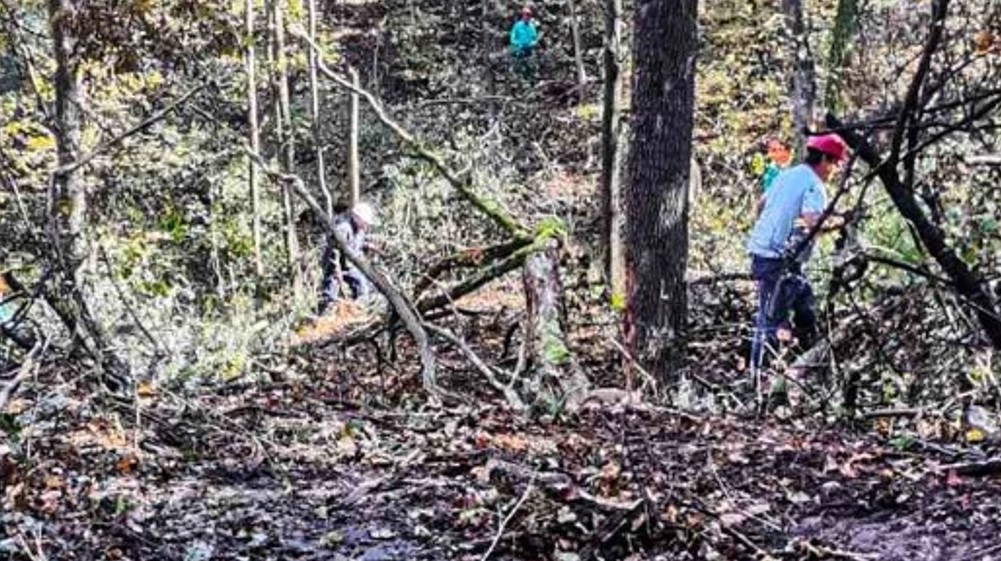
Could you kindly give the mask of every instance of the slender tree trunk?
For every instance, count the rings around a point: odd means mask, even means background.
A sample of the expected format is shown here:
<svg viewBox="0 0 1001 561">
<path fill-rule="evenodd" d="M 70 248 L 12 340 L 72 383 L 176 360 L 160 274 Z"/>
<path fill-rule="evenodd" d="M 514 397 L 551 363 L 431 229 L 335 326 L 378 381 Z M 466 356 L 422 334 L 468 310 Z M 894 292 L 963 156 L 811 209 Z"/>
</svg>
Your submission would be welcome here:
<svg viewBox="0 0 1001 561">
<path fill-rule="evenodd" d="M 839 0 L 834 28 L 831 35 L 831 44 L 828 65 L 828 76 L 825 99 L 825 104 L 829 111 L 836 113 L 841 113 L 843 109 L 843 102 L 841 91 L 843 84 L 842 76 L 845 64 L 857 26 L 858 0 Z"/>
<path fill-rule="evenodd" d="M 222 273 L 222 260 L 220 256 L 217 227 L 217 223 L 215 215 L 215 194 L 213 184 L 209 181 L 206 185 L 205 210 L 210 248 L 209 266 L 216 279 L 216 296 L 223 302 L 226 297 L 226 283 Z"/>
<path fill-rule="evenodd" d="M 257 83 L 256 76 L 255 27 L 255 0 L 246 0 L 245 7 L 245 30 L 247 37 L 246 61 L 248 108 L 248 116 L 249 140 L 251 148 L 255 153 L 260 153 L 260 139 L 258 117 Z M 252 158 L 248 158 L 249 189 L 251 202 L 252 224 L 255 272 L 259 278 L 264 276 L 264 270 L 261 252 L 262 240 L 260 197 L 259 187 L 260 178 L 256 164 Z"/>
<path fill-rule="evenodd" d="M 285 50 L 285 33 L 284 14 L 285 4 L 283 0 L 277 0 L 272 4 L 273 10 L 275 60 L 277 67 L 277 74 L 276 78 L 278 102 L 277 106 L 279 147 L 281 168 L 286 173 L 293 173 L 295 160 L 294 133 L 292 126 L 288 71 Z M 282 185 L 282 203 L 285 232 L 287 261 L 286 265 L 292 278 L 294 287 L 298 293 L 301 278 L 298 261 L 298 242 L 296 233 L 294 203 L 288 185 Z"/>
<path fill-rule="evenodd" d="M 312 130 L 317 162 L 317 169 L 318 183 L 323 196 L 326 210 L 329 215 L 333 215 L 333 198 L 326 181 L 325 165 L 321 135 L 320 114 L 320 100 L 317 71 L 317 53 L 310 47 L 308 62 L 310 83 Z M 308 0 L 308 12 L 309 36 L 312 41 L 316 41 L 317 23 L 316 0 Z"/>
<path fill-rule="evenodd" d="M 96 361 L 95 365 L 104 376 L 104 383 L 113 389 L 122 389 L 128 385 L 128 367 L 108 350 L 108 337 L 97 319 L 90 313 L 84 265 L 90 261 L 90 246 L 86 231 L 87 201 L 85 186 L 79 177 L 78 170 L 54 171 L 49 194 L 49 229 L 56 266 L 55 285 L 45 289 L 45 296 L 72 336 L 75 344 Z M 55 93 L 55 133 L 59 167 L 64 168 L 76 162 L 81 152 L 83 98 L 78 54 L 76 17 L 83 6 L 73 0 L 49 0 L 49 15 L 56 68 L 53 77 Z"/>
<path fill-rule="evenodd" d="M 359 143 L 360 100 L 358 93 L 352 92 L 350 96 L 350 106 L 348 158 L 347 167 L 351 206 L 357 205 L 361 198 Z M 354 68 L 350 67 L 349 72 L 354 88 L 360 88 L 359 75 Z"/>
<path fill-rule="evenodd" d="M 491 59 L 491 55 L 494 49 L 493 35 L 490 23 L 490 0 L 481 0 L 481 6 L 482 44 L 483 53 L 482 54 L 481 67 L 484 71 L 483 78 L 486 84 L 486 94 L 493 95 L 495 91 L 494 74 Z M 496 114 L 496 112 L 493 105 L 490 106 L 491 118 Z"/>
<path fill-rule="evenodd" d="M 623 236 L 624 220 L 622 204 L 622 160 L 620 151 L 622 126 L 620 108 L 624 77 L 621 66 L 624 48 L 622 37 L 622 0 L 605 0 L 605 42 L 603 54 L 604 80 L 602 127 L 602 170 L 601 181 L 604 263 L 606 277 L 609 281 L 613 302 L 625 298 L 625 266 Z"/>
<path fill-rule="evenodd" d="M 785 16 L 790 36 L 789 42 L 792 61 L 792 115 L 797 153 L 802 153 L 805 143 L 805 131 L 812 126 L 815 101 L 815 75 L 814 64 L 809 44 L 808 31 L 803 6 L 804 0 L 782 0 L 781 6 Z"/>
<path fill-rule="evenodd" d="M 577 12 L 576 0 L 566 0 L 569 6 L 572 37 L 576 72 L 578 87 L 578 99 L 584 100 L 587 78 L 583 55 L 583 48 L 580 30 L 580 24 Z"/>
<path fill-rule="evenodd" d="M 75 14 L 80 7 L 72 0 L 50 0 L 49 5 L 56 67 L 54 77 L 56 93 L 55 108 L 57 149 L 59 165 L 64 166 L 75 162 L 80 153 L 82 129 L 81 108 L 83 103 L 79 73 L 79 60 L 75 54 L 77 40 L 73 31 Z M 78 289 L 81 284 L 84 264 L 88 261 L 88 242 L 85 229 L 87 210 L 87 201 L 85 188 L 76 172 L 56 173 L 54 180 L 55 195 L 51 200 L 55 207 L 51 209 L 52 215 L 59 221 L 57 250 L 62 253 L 62 259 L 74 284 Z"/>
<path fill-rule="evenodd" d="M 628 214 L 626 252 L 628 295 L 626 331 L 632 354 L 645 367 L 663 380 L 669 380 L 680 364 L 687 309 L 685 276 L 688 252 L 688 192 L 692 142 L 695 73 L 697 0 L 638 0 L 635 11 L 634 82 L 632 94 L 632 142 L 629 154 L 629 183 L 625 191 Z"/>
</svg>

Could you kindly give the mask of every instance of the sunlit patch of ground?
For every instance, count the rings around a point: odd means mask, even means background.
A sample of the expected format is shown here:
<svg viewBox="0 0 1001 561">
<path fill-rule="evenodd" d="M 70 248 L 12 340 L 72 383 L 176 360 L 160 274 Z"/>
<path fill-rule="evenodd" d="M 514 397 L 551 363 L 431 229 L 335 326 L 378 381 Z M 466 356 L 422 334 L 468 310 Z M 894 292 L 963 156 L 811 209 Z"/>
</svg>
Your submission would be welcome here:
<svg viewBox="0 0 1001 561">
<path fill-rule="evenodd" d="M 310 320 L 298 329 L 292 339 L 292 345 L 306 344 L 334 337 L 348 333 L 371 323 L 379 318 L 373 309 L 351 300 L 343 300 L 338 302 L 324 315 Z"/>
<path fill-rule="evenodd" d="M 491 285 L 459 299 L 456 303 L 458 307 L 480 311 L 498 310 L 503 308 L 512 309 L 520 309 L 524 307 L 525 302 L 523 290 L 519 282 L 504 282 Z"/>
</svg>

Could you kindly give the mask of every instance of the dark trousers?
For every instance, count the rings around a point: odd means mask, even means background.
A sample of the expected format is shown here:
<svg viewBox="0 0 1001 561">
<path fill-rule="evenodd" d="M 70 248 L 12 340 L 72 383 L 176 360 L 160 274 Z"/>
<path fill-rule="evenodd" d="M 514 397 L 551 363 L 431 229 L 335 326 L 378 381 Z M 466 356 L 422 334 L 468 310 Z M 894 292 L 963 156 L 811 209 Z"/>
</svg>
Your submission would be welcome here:
<svg viewBox="0 0 1001 561">
<path fill-rule="evenodd" d="M 816 336 L 816 325 L 815 300 L 813 289 L 798 263 L 787 267 L 783 259 L 769 258 L 752 255 L 751 274 L 757 285 L 758 299 L 758 309 L 755 317 L 751 356 L 752 369 L 756 370 L 762 367 L 766 357 L 766 348 L 777 348 L 776 332 L 780 328 L 791 329 L 803 348 L 809 348 Z M 790 313 L 793 317 L 790 325 Z"/>
<path fill-rule="evenodd" d="M 371 286 L 367 278 L 357 269 L 347 264 L 341 263 L 339 279 L 337 263 L 340 256 L 329 245 L 323 256 L 321 291 L 317 312 L 321 316 L 340 298 L 342 280 L 346 285 L 352 299 L 360 299 L 367 298 L 372 292 Z"/>
<path fill-rule="evenodd" d="M 527 48 L 514 50 L 512 54 L 513 58 L 513 62 L 514 72 L 523 78 L 530 79 L 534 77 L 537 73 L 537 62 L 534 53 L 534 48 Z"/>
</svg>

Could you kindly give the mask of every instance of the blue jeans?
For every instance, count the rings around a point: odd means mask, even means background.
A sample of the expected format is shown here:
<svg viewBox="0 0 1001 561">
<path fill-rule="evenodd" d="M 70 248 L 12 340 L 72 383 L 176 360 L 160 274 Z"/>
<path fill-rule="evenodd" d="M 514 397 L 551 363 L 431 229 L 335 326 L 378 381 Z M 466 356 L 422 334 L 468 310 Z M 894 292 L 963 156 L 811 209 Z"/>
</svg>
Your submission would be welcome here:
<svg viewBox="0 0 1001 561">
<path fill-rule="evenodd" d="M 325 274 L 323 279 L 320 300 L 317 313 L 321 315 L 328 310 L 330 306 L 340 298 L 341 284 L 335 273 L 330 274 Z M 372 290 L 368 280 L 360 271 L 352 268 L 344 271 L 342 275 L 345 282 L 350 292 L 352 299 L 362 299 L 367 297 L 371 294 Z"/>
<path fill-rule="evenodd" d="M 751 274 L 757 285 L 758 299 L 758 308 L 755 318 L 751 354 L 751 364 L 753 371 L 763 367 L 766 346 L 777 348 L 776 332 L 780 328 L 788 329 L 793 326 L 793 331 L 801 346 L 805 348 L 811 346 L 816 334 L 815 298 L 811 287 L 799 264 L 786 267 L 783 260 L 752 255 Z M 794 320 L 790 326 L 790 312 Z"/>
<path fill-rule="evenodd" d="M 340 298 L 341 288 L 341 282 L 346 283 L 352 299 L 360 299 L 367 298 L 372 292 L 371 284 L 367 278 L 357 269 L 349 263 L 343 261 L 332 243 L 328 241 L 322 259 L 322 271 L 321 292 L 317 312 L 318 316 L 324 314 L 334 302 Z M 338 275 L 338 268 L 342 269 L 340 279 Z"/>
</svg>

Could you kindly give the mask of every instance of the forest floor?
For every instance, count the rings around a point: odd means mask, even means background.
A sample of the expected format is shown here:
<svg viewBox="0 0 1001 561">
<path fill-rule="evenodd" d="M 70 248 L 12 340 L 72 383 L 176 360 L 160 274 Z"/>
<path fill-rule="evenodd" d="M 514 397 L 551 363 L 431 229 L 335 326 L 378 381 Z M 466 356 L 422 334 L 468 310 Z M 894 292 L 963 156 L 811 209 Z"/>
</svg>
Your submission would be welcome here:
<svg viewBox="0 0 1001 561">
<path fill-rule="evenodd" d="M 11 431 L 15 438 L 0 446 L 0 480 L 5 481 L 0 552 L 31 551 L 37 559 L 160 559 L 165 560 L 316 559 L 380 561 L 426 559 L 887 559 L 1001 559 L 1001 467 L 980 450 L 913 438 L 887 439 L 862 430 L 813 428 L 803 423 L 720 415 L 702 416 L 642 404 L 588 406 L 577 414 L 541 422 L 528 420 L 489 400 L 435 406 L 414 398 L 413 373 L 356 371 L 343 357 L 329 355 L 321 373 L 275 373 L 278 382 L 225 386 L 192 400 L 158 390 L 144 390 L 139 406 L 96 397 L 70 383 L 53 384 L 41 394 L 26 393 L 10 405 L 3 419 L 29 421 Z M 374 406 L 371 395 L 397 396 L 394 406 Z"/>
</svg>

